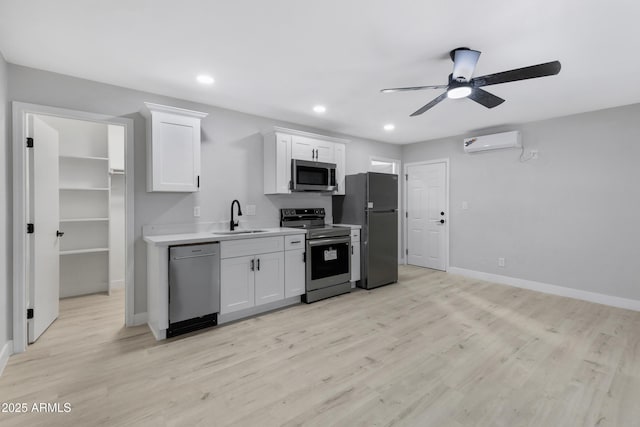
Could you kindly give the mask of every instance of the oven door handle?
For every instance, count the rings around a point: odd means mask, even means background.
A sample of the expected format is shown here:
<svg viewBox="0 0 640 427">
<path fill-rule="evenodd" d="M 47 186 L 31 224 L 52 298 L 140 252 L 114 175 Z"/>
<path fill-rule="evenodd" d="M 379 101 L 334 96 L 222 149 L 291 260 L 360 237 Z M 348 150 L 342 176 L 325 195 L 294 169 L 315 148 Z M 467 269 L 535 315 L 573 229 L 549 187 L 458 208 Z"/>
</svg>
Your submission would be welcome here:
<svg viewBox="0 0 640 427">
<path fill-rule="evenodd" d="M 351 239 L 350 236 L 347 236 L 343 238 L 332 238 L 320 239 L 308 240 L 308 243 L 309 247 L 334 244 L 350 243 Z"/>
</svg>

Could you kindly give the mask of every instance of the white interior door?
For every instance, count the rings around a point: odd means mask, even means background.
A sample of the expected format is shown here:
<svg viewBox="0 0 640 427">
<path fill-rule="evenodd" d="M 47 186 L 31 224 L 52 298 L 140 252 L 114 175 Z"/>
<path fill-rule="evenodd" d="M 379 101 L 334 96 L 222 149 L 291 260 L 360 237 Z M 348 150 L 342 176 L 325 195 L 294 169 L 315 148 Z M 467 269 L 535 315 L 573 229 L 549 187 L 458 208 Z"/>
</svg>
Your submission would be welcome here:
<svg viewBox="0 0 640 427">
<path fill-rule="evenodd" d="M 32 237 L 32 247 L 30 291 L 29 299 L 30 307 L 34 309 L 34 313 L 28 328 L 28 337 L 29 343 L 33 343 L 51 324 L 58 317 L 59 305 L 59 243 L 60 238 L 57 234 L 59 227 L 59 166 L 58 153 L 59 139 L 57 131 L 36 116 L 30 116 L 30 135 L 34 140 L 32 168 L 32 192 L 31 217 L 35 225 Z"/>
<path fill-rule="evenodd" d="M 420 165 L 408 165 L 407 170 L 407 210 L 408 214 L 407 245 L 408 252 L 407 259 L 408 264 L 446 271 L 446 245 L 448 228 L 446 224 L 448 214 L 446 210 L 446 162 Z"/>
</svg>

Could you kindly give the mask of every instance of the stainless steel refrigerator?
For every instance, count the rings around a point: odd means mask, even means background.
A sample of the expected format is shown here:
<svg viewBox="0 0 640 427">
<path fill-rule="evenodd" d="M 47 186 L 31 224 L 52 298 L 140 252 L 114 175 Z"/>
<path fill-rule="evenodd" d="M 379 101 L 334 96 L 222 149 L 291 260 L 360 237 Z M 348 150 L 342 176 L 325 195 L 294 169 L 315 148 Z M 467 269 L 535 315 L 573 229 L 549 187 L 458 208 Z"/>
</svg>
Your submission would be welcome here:
<svg viewBox="0 0 640 427">
<path fill-rule="evenodd" d="M 334 224 L 356 224 L 362 226 L 361 235 L 361 280 L 358 286 L 366 289 L 370 289 L 396 282 L 398 278 L 398 176 L 393 174 L 370 172 L 345 176 L 345 196 L 332 196 Z"/>
</svg>

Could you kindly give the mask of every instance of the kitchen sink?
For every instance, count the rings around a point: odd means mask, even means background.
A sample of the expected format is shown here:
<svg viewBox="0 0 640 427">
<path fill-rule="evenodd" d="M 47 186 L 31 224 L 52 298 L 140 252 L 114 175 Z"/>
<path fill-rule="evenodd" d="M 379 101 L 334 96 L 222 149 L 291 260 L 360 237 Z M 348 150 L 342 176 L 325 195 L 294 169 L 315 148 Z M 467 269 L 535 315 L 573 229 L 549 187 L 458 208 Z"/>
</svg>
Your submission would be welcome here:
<svg viewBox="0 0 640 427">
<path fill-rule="evenodd" d="M 253 234 L 266 232 L 268 230 L 236 230 L 232 231 L 217 231 L 213 232 L 213 234 L 222 235 L 228 235 L 249 234 Z"/>
</svg>

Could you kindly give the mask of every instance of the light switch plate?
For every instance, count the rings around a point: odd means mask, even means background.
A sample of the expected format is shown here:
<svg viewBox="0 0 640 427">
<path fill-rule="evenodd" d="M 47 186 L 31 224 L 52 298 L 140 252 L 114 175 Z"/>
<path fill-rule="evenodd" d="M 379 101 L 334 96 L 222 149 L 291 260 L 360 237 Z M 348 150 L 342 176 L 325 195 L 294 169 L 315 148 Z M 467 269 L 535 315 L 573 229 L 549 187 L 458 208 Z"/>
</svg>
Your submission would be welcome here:
<svg viewBox="0 0 640 427">
<path fill-rule="evenodd" d="M 469 205 L 467 201 L 463 201 L 462 204 L 462 208 L 463 210 L 467 210 L 469 209 Z"/>
<path fill-rule="evenodd" d="M 199 206 L 195 206 L 194 209 L 193 213 L 194 217 L 200 217 L 200 208 Z"/>
</svg>

